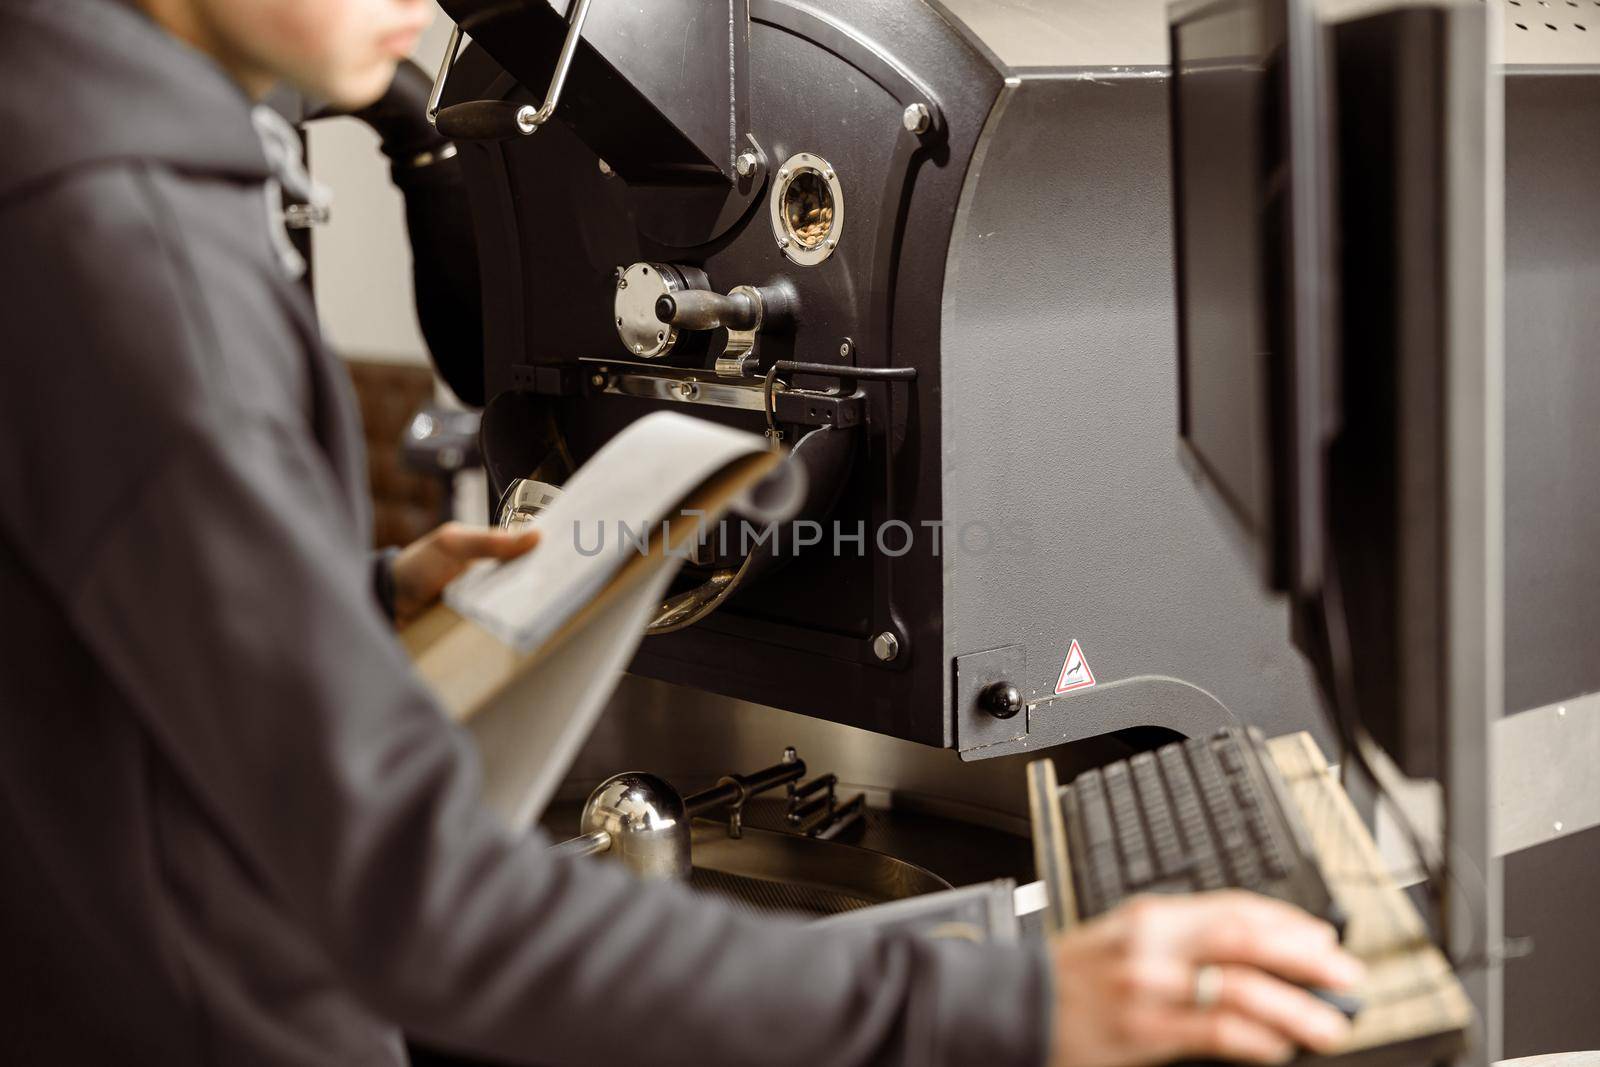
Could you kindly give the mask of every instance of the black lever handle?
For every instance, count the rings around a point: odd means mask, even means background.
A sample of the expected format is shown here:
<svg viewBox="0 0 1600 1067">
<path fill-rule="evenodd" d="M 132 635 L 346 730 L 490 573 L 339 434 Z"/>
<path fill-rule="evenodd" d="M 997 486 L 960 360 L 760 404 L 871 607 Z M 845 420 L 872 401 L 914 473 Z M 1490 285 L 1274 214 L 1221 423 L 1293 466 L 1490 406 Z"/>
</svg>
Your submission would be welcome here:
<svg viewBox="0 0 1600 1067">
<path fill-rule="evenodd" d="M 536 107 L 508 101 L 480 100 L 457 104 L 440 110 L 436 119 L 436 128 L 441 135 L 455 141 L 495 141 L 512 139 L 530 134 L 539 127 Z"/>
<path fill-rule="evenodd" d="M 661 296 L 655 304 L 656 316 L 660 321 L 682 329 L 695 330 L 712 330 L 725 327 L 734 330 L 750 330 L 756 327 L 761 317 L 761 305 L 748 294 L 737 292 L 726 295 L 707 290 L 691 289 Z"/>
</svg>

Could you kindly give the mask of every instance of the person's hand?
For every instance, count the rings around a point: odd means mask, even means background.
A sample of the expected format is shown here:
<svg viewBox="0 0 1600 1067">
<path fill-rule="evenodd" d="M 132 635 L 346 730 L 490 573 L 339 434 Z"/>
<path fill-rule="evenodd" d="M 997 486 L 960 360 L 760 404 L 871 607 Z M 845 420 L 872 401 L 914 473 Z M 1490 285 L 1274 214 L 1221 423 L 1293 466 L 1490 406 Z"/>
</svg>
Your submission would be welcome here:
<svg viewBox="0 0 1600 1067">
<path fill-rule="evenodd" d="M 483 558 L 502 560 L 515 558 L 535 546 L 540 538 L 536 531 L 512 533 L 449 521 L 403 549 L 395 557 L 392 568 L 396 624 L 408 622 L 434 602 L 447 584 L 462 573 L 471 562 Z"/>
<path fill-rule="evenodd" d="M 1345 1017 L 1299 986 L 1344 990 L 1361 979 L 1362 965 L 1339 947 L 1333 927 L 1283 902 L 1242 891 L 1231 890 L 1185 896 L 1142 896 L 1056 938 L 1051 947 L 1057 1001 L 1051 1067 L 1142 1067 L 1183 1058 L 1210 1058 L 1262 1064 L 1285 1063 L 1300 1047 L 1325 1052 L 1338 1045 L 1350 1029 Z"/>
</svg>

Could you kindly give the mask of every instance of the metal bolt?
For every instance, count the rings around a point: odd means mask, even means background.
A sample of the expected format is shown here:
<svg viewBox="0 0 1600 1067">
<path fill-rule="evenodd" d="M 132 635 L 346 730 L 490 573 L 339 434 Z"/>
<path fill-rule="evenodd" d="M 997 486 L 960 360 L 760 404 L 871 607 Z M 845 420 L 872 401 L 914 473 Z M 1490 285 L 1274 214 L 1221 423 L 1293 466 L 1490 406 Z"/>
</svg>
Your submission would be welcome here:
<svg viewBox="0 0 1600 1067">
<path fill-rule="evenodd" d="M 825 181 L 833 181 L 835 178 L 835 172 L 830 168 L 823 170 L 823 177 Z"/>
<path fill-rule="evenodd" d="M 620 290 L 624 290 L 629 286 L 625 278 L 618 278 L 617 287 Z"/>
<path fill-rule="evenodd" d="M 831 249 L 829 250 L 836 248 L 837 244 L 836 239 L 830 238 L 825 242 L 826 248 Z"/>
<path fill-rule="evenodd" d="M 885 631 L 875 636 L 872 641 L 872 650 L 875 656 L 882 662 L 891 662 L 896 658 L 899 652 L 899 642 L 896 636 L 892 633 Z"/>
<path fill-rule="evenodd" d="M 789 238 L 780 236 L 777 240 L 778 247 L 784 249 L 788 247 L 790 243 Z"/>
<path fill-rule="evenodd" d="M 839 355 L 842 359 L 848 359 L 852 355 L 853 349 L 853 342 L 847 338 L 841 341 L 838 351 Z"/>
<path fill-rule="evenodd" d="M 643 347 L 642 343 L 635 343 L 633 346 L 633 351 L 637 354 L 643 352 Z"/>
<path fill-rule="evenodd" d="M 759 159 L 754 153 L 746 152 L 737 156 L 734 166 L 737 174 L 743 177 L 751 177 L 759 167 Z"/>
<path fill-rule="evenodd" d="M 598 388 L 603 388 L 606 384 L 607 379 L 605 375 L 597 373 L 591 376 L 590 382 L 593 387 Z"/>
<path fill-rule="evenodd" d="M 780 169 L 779 176 L 780 181 L 787 180 L 790 175 L 790 170 L 786 169 Z"/>
<path fill-rule="evenodd" d="M 931 112 L 925 103 L 917 102 L 906 107 L 902 116 L 903 127 L 909 132 L 919 135 L 927 131 L 931 123 Z"/>
</svg>

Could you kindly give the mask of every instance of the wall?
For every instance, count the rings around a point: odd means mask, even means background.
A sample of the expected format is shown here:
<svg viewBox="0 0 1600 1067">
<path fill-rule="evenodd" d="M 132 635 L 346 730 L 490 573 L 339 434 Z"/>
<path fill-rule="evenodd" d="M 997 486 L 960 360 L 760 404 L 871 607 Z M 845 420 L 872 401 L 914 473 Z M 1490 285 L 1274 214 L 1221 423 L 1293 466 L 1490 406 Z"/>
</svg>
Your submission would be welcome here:
<svg viewBox="0 0 1600 1067">
<path fill-rule="evenodd" d="M 389 181 L 387 160 L 379 153 L 377 136 L 355 119 L 338 119 L 312 124 L 308 129 L 308 153 L 313 176 L 334 190 L 335 197 L 331 221 L 315 232 L 313 259 L 315 293 L 326 336 L 335 350 L 348 357 L 426 364 L 426 350 L 417 325 L 411 283 L 411 255 L 405 232 L 403 199 Z M 414 57 L 428 71 L 437 70 L 451 25 L 441 14 L 420 42 Z"/>
</svg>

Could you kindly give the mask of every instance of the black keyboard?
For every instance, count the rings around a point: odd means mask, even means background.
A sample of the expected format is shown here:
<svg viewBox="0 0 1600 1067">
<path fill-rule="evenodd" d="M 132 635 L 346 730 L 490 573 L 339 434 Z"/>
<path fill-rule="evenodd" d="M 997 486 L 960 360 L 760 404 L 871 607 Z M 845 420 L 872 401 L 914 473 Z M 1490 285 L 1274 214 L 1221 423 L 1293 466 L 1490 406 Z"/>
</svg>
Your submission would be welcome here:
<svg viewBox="0 0 1600 1067">
<path fill-rule="evenodd" d="M 1212 736 L 1179 742 L 1083 773 L 1058 792 L 1060 825 L 1069 863 L 1054 868 L 1069 867 L 1074 899 L 1069 904 L 1079 920 L 1101 914 L 1131 895 L 1148 892 L 1183 893 L 1237 887 L 1286 900 L 1343 928 L 1343 917 L 1329 891 L 1285 787 L 1257 730 L 1229 729 Z M 1064 894 L 1058 894 L 1057 907 L 1067 906 Z M 1052 871 L 1040 870 L 1048 883 Z"/>
</svg>

